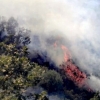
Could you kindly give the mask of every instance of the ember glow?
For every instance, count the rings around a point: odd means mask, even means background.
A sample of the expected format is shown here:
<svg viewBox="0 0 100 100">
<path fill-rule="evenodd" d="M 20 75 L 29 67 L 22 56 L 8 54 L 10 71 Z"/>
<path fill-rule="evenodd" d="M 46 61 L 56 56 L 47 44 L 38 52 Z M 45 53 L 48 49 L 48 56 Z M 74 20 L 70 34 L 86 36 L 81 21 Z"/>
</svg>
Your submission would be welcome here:
<svg viewBox="0 0 100 100">
<path fill-rule="evenodd" d="M 69 54 L 71 53 L 69 53 L 67 48 L 66 47 L 62 45 L 62 49 L 65 55 L 64 56 L 65 64 L 66 62 L 65 66 L 64 71 L 65 69 L 66 74 L 68 77 L 69 78 L 73 81 L 76 83 L 74 84 L 77 84 L 79 86 L 83 86 L 85 84 L 86 74 L 79 70 L 79 68 L 74 65 L 71 61 L 70 59 L 71 59 L 70 55 Z"/>
<path fill-rule="evenodd" d="M 63 45 L 61 45 L 61 47 L 64 53 L 64 61 L 67 62 L 71 57 L 69 52 L 67 48 Z"/>
<path fill-rule="evenodd" d="M 74 84 L 76 84 L 80 87 L 82 87 L 84 84 L 85 86 L 86 74 L 79 70 L 79 68 L 75 66 L 75 65 L 70 62 L 69 63 L 69 64 L 66 65 L 64 70 L 66 71 L 66 74 L 68 77 L 69 78 L 73 81 L 76 83 Z M 67 62 L 67 63 L 68 63 L 68 62 Z"/>
<path fill-rule="evenodd" d="M 66 74 L 67 78 L 68 78 L 74 82 L 74 83 L 80 87 L 83 87 L 81 86 L 85 85 L 86 78 L 86 74 L 84 72 L 80 71 L 80 69 L 76 66 L 74 66 L 76 65 L 72 63 L 71 59 L 71 55 L 67 47 L 61 44 L 60 47 L 62 50 L 64 55 L 63 60 L 64 58 L 64 64 L 61 65 L 61 66 L 64 70 Z M 57 42 L 55 42 L 54 45 L 55 48 L 59 47 L 58 46 Z M 59 55 L 59 54 L 58 53 L 58 55 Z M 63 62 L 62 61 L 62 63 L 63 63 Z"/>
</svg>

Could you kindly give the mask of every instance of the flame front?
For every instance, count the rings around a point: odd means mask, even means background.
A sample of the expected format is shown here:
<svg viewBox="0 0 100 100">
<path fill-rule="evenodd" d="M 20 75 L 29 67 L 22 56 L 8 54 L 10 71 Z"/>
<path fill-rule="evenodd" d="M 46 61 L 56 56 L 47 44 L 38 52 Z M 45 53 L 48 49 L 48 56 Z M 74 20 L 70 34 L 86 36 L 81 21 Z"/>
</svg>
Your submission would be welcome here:
<svg viewBox="0 0 100 100">
<path fill-rule="evenodd" d="M 75 82 L 74 83 L 80 87 L 82 87 L 84 84 L 85 86 L 86 74 L 81 71 L 80 70 L 76 65 L 72 63 L 71 59 L 71 55 L 70 55 L 69 51 L 66 46 L 63 45 L 58 45 L 56 41 L 54 44 L 55 49 L 56 48 L 59 46 L 60 46 L 60 47 L 62 50 L 64 55 L 63 60 L 64 58 L 64 65 L 61 67 L 63 68 L 65 72 L 67 77 L 71 80 Z"/>
</svg>

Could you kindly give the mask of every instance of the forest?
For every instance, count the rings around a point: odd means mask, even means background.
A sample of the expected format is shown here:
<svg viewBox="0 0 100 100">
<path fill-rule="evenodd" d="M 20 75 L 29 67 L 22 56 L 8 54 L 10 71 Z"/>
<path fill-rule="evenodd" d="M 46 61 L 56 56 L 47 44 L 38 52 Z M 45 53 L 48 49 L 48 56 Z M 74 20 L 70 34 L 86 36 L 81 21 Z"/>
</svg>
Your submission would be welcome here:
<svg viewBox="0 0 100 100">
<path fill-rule="evenodd" d="M 31 43 L 31 41 L 29 35 L 26 34 L 28 34 L 32 31 L 19 26 L 17 20 L 12 17 L 7 20 L 3 17 L 2 17 L 0 21 L 0 100 L 100 100 L 99 93 L 100 92 L 89 91 L 83 88 L 79 87 L 71 80 L 67 77 L 64 70 L 60 70 L 56 68 L 53 64 L 51 65 L 49 60 L 48 60 L 44 63 L 41 64 L 38 60 L 39 59 L 43 61 L 44 58 L 37 52 L 33 52 L 36 53 L 34 57 L 30 57 L 30 53 L 27 45 Z"/>
</svg>

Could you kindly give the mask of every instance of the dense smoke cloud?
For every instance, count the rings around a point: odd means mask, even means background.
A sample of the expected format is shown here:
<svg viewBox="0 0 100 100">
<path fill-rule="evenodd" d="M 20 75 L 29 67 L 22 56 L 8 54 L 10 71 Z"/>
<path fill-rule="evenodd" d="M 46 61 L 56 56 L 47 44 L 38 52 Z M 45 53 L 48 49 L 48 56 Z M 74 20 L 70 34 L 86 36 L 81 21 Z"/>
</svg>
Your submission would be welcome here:
<svg viewBox="0 0 100 100">
<path fill-rule="evenodd" d="M 72 58 L 77 64 L 80 68 L 90 74 L 90 78 L 87 82 L 90 86 L 92 88 L 95 90 L 100 90 L 100 63 L 100 53 L 99 55 L 100 47 L 99 45 L 100 41 L 99 33 L 100 25 L 100 19 L 99 21 L 100 15 L 100 11 L 99 13 L 100 5 L 100 1 L 98 0 L 49 0 L 4 0 L 0 0 L 0 15 L 8 17 L 8 18 L 12 16 L 14 17 L 19 21 L 20 25 L 32 30 L 31 37 L 31 39 L 32 39 L 33 34 L 38 35 L 40 40 L 41 45 L 41 50 L 45 50 L 48 51 L 49 56 L 55 61 L 58 66 L 63 60 L 60 59 L 64 56 L 62 56 L 62 53 L 58 55 L 52 55 L 55 54 L 52 49 L 53 47 L 46 46 L 45 40 L 48 38 L 55 38 L 56 41 L 57 39 L 61 45 L 61 43 L 65 44 L 71 53 L 72 54 Z M 33 39 L 30 45 L 30 50 L 36 48 L 36 46 L 34 47 L 33 43 Z M 40 48 L 37 48 L 38 51 Z M 57 38 L 60 37 L 59 39 Z"/>
</svg>

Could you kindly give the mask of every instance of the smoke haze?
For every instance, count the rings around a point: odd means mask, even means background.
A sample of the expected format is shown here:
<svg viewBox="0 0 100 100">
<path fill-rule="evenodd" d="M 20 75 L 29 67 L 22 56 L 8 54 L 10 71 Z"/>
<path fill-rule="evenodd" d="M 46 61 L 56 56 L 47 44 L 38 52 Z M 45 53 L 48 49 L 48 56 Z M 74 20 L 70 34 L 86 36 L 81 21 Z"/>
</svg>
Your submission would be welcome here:
<svg viewBox="0 0 100 100">
<path fill-rule="evenodd" d="M 87 80 L 87 84 L 89 84 L 91 88 L 97 91 L 98 89 L 100 92 L 100 53 L 99 55 L 100 47 L 100 39 L 99 35 L 100 23 L 100 1 L 98 0 L 0 0 L 0 15 L 5 17 L 8 18 L 12 16 L 16 18 L 20 24 L 20 25 L 25 27 L 31 30 L 32 31 L 30 35 L 32 40 L 32 36 L 37 34 L 40 38 L 41 48 L 37 48 L 37 50 L 44 50 L 48 51 L 49 56 L 53 59 L 58 66 L 63 60 L 60 59 L 63 57 L 61 52 L 61 55 L 59 51 L 59 57 L 54 53 L 53 52 L 53 47 L 46 46 L 45 40 L 48 38 L 53 38 L 56 40 L 58 39 L 58 42 L 63 44 L 66 45 L 70 52 L 71 52 L 72 58 L 77 64 L 80 68 L 90 74 L 90 79 Z M 30 51 L 31 50 L 37 47 L 35 46 L 34 48 L 33 39 L 32 42 L 29 47 L 30 47 Z"/>
</svg>

